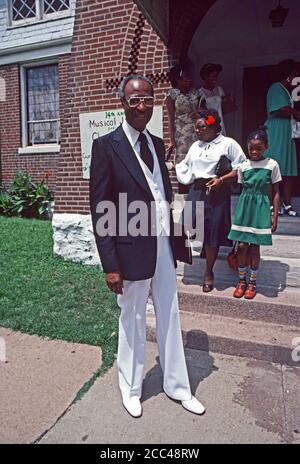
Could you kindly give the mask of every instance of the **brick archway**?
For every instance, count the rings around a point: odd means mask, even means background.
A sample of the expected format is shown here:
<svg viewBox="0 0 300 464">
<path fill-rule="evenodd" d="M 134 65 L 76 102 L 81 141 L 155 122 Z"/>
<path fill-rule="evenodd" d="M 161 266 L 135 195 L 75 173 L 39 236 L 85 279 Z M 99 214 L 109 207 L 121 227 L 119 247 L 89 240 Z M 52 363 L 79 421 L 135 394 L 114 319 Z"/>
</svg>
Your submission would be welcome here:
<svg viewBox="0 0 300 464">
<path fill-rule="evenodd" d="M 200 23 L 211 7 L 215 4 L 217 0 L 202 0 L 200 3 L 199 0 L 173 0 L 170 2 L 169 23 L 169 48 L 174 59 L 184 60 L 186 58 L 188 50 L 194 34 Z"/>
</svg>

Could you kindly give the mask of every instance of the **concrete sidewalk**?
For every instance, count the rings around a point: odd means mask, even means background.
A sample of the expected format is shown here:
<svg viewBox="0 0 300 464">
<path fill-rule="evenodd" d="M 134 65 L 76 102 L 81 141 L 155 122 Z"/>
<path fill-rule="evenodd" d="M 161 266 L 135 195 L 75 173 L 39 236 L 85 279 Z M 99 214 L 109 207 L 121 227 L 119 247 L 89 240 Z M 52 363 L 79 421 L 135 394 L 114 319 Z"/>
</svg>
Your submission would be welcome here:
<svg viewBox="0 0 300 464">
<path fill-rule="evenodd" d="M 186 355 L 192 389 L 207 408 L 205 415 L 196 416 L 183 409 L 180 403 L 170 400 L 162 391 L 162 378 L 156 352 L 156 345 L 149 342 L 147 346 L 147 356 L 146 375 L 143 392 L 143 416 L 138 419 L 131 418 L 121 404 L 117 381 L 116 365 L 103 377 L 99 379 L 85 396 L 71 407 L 66 413 L 39 442 L 43 444 L 66 443 L 130 444 L 135 443 L 152 444 L 253 443 L 300 443 L 300 369 L 296 367 L 288 367 L 261 361 L 191 350 L 186 350 Z"/>
<path fill-rule="evenodd" d="M 132 419 L 122 406 L 118 387 L 116 364 L 104 376 L 98 378 L 92 388 L 76 403 L 72 403 L 79 389 L 90 379 L 101 364 L 101 350 L 96 347 L 46 339 L 0 328 L 0 337 L 6 341 L 7 362 L 0 362 L 1 389 L 0 394 L 0 443 L 36 443 L 47 444 L 74 443 L 123 444 L 128 443 L 163 444 L 240 443 L 300 443 L 300 367 L 288 367 L 263 361 L 186 349 L 186 355 L 192 390 L 208 409 L 204 416 L 196 416 L 183 409 L 181 404 L 166 397 L 162 390 L 162 376 L 158 361 L 156 344 L 147 342 L 147 362 L 142 402 L 144 413 L 140 419 Z"/>
<path fill-rule="evenodd" d="M 0 327 L 0 406 L 0 443 L 32 443 L 44 434 L 67 410 L 81 388 L 93 375 L 101 365 L 101 349 L 98 347 L 43 338 L 33 335 L 29 335 Z"/>
</svg>

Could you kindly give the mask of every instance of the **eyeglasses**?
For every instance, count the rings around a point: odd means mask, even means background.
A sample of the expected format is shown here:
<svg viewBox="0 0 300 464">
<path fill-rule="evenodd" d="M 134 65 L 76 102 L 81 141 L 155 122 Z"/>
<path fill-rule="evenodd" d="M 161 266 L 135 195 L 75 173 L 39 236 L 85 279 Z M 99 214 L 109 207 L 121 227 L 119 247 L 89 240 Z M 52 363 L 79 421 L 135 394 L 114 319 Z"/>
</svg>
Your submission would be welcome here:
<svg viewBox="0 0 300 464">
<path fill-rule="evenodd" d="M 196 131 L 199 131 L 204 130 L 209 126 L 205 125 L 196 125 L 195 128 Z"/>
<path fill-rule="evenodd" d="M 154 103 L 154 97 L 150 96 L 145 96 L 147 97 L 131 97 L 127 100 L 126 100 L 129 106 L 129 107 L 134 108 L 138 106 L 142 101 L 146 107 L 153 107 Z"/>
</svg>

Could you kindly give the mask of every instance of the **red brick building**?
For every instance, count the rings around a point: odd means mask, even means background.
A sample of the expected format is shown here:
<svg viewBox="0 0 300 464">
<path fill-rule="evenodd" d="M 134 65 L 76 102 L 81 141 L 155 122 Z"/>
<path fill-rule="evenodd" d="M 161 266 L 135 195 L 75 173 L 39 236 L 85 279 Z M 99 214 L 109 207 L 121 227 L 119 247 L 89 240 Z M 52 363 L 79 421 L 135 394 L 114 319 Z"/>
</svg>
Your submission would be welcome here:
<svg viewBox="0 0 300 464">
<path fill-rule="evenodd" d="M 54 191 L 56 181 L 60 148 L 60 126 L 66 104 L 65 96 L 75 13 L 75 2 L 68 0 L 60 0 L 56 2 L 45 0 L 36 0 L 21 2 L 0 0 L 0 158 L 1 162 L 0 175 L 1 183 L 5 186 L 9 184 L 17 170 L 29 171 L 37 181 L 45 177 L 49 185 Z"/>
<path fill-rule="evenodd" d="M 6 46 L 0 48 L 0 81 L 6 85 L 5 99 L 1 102 L 0 115 L 1 133 L 1 181 L 8 184 L 18 168 L 31 172 L 36 179 L 46 178 L 55 195 L 55 214 L 57 218 L 61 215 L 85 215 L 89 214 L 88 199 L 88 180 L 83 177 L 80 123 L 80 115 L 120 108 L 117 89 L 122 77 L 130 73 L 141 73 L 151 78 L 154 84 L 156 104 L 163 105 L 165 92 L 170 86 L 167 75 L 170 66 L 179 59 L 189 57 L 194 67 L 195 86 L 200 85 L 199 69 L 206 62 L 222 63 L 224 69 L 221 78 L 224 88 L 236 96 L 239 110 L 227 118 L 228 133 L 242 143 L 247 132 L 263 122 L 265 115 L 265 93 L 274 73 L 274 65 L 286 58 L 300 59 L 297 18 L 300 14 L 299 1 L 284 0 L 289 12 L 282 27 L 273 27 L 268 15 L 277 6 L 275 0 L 246 0 L 242 3 L 238 0 L 159 0 L 86 0 L 51 2 L 56 5 L 60 4 L 62 10 L 49 13 L 40 6 L 51 4 L 50 0 L 33 0 L 29 3 L 38 6 L 37 11 L 30 12 L 25 24 L 15 24 L 20 20 L 13 11 L 7 16 L 11 21 L 4 37 Z M 56 132 L 57 143 L 53 143 L 52 132 L 45 131 L 50 142 L 45 145 L 28 139 L 28 115 L 20 103 L 24 97 L 24 72 L 31 67 L 55 64 L 58 77 L 56 93 L 59 104 L 59 128 Z M 18 29 L 23 31 L 14 55 L 9 59 L 11 48 L 7 45 L 9 36 Z M 34 26 L 43 28 L 36 31 L 38 38 L 29 51 L 28 39 L 25 32 Z M 0 0 L 0 34 L 6 23 L 3 19 L 6 3 Z M 168 141 L 166 110 L 163 106 L 163 129 L 165 141 Z M 37 142 L 41 134 L 37 131 Z"/>
</svg>

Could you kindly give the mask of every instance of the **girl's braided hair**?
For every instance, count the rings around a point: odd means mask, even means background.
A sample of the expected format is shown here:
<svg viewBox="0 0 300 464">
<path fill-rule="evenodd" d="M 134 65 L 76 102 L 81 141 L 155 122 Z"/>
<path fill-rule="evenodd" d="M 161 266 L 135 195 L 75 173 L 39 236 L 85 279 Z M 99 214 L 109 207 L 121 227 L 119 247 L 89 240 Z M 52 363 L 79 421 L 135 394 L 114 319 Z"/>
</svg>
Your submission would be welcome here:
<svg viewBox="0 0 300 464">
<path fill-rule="evenodd" d="M 267 128 L 266 126 L 262 125 L 256 130 L 251 132 L 248 136 L 247 140 L 247 144 L 248 144 L 250 140 L 258 140 L 262 141 L 265 145 L 268 145 L 268 141 Z"/>
</svg>

